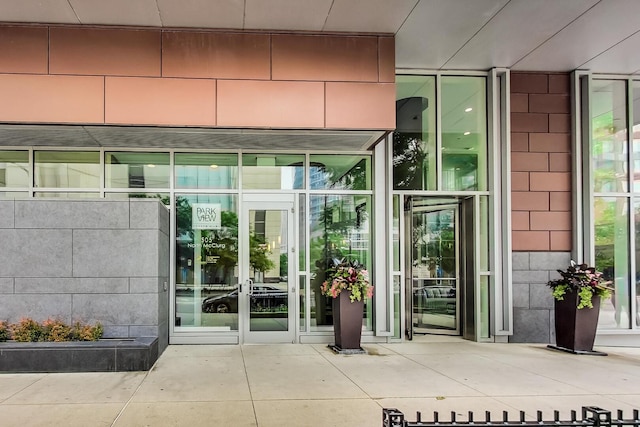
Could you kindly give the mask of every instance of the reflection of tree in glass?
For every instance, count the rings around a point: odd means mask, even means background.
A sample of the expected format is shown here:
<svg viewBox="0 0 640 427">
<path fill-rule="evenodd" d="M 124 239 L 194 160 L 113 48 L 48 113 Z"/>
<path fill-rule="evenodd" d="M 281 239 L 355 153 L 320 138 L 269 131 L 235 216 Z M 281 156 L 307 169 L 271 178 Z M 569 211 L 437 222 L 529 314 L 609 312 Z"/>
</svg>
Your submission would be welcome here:
<svg viewBox="0 0 640 427">
<path fill-rule="evenodd" d="M 323 183 L 328 184 L 318 188 L 331 188 L 344 189 L 363 190 L 367 189 L 367 159 L 363 158 L 346 170 L 340 162 L 334 164 L 312 163 L 311 168 L 319 171 L 324 174 L 324 178 Z"/>
<path fill-rule="evenodd" d="M 268 256 L 272 253 L 268 248 L 265 237 L 252 232 L 250 235 L 250 266 L 254 271 L 263 272 L 269 271 L 275 267 L 275 263 Z"/>
<path fill-rule="evenodd" d="M 395 132 L 393 135 L 393 173 L 394 189 L 422 189 L 423 173 L 423 167 L 426 157 L 426 153 L 424 149 L 424 143 L 418 133 L 405 133 Z"/>
</svg>

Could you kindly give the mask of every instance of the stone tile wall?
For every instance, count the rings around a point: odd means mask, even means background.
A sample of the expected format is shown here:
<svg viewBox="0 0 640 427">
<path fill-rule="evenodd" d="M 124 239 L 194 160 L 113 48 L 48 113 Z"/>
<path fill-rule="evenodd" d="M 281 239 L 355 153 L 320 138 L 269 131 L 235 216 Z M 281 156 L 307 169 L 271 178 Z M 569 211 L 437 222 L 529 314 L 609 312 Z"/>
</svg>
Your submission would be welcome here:
<svg viewBox="0 0 640 427">
<path fill-rule="evenodd" d="M 0 319 L 16 322 L 22 317 L 30 317 L 40 321 L 50 318 L 59 318 L 66 322 L 82 321 L 90 323 L 101 322 L 105 328 L 105 338 L 159 337 L 160 353 L 168 343 L 169 223 L 169 212 L 159 201 L 137 199 L 123 200 L 75 200 L 30 199 L 26 200 L 0 200 Z"/>
<path fill-rule="evenodd" d="M 550 289 L 547 285 L 547 281 L 560 277 L 556 270 L 566 268 L 569 264 L 572 255 L 568 252 L 514 252 L 512 257 L 513 267 L 513 298 L 514 334 L 509 337 L 509 342 L 521 343 L 525 342 L 540 343 L 555 343 L 554 324 L 554 304 Z"/>
</svg>

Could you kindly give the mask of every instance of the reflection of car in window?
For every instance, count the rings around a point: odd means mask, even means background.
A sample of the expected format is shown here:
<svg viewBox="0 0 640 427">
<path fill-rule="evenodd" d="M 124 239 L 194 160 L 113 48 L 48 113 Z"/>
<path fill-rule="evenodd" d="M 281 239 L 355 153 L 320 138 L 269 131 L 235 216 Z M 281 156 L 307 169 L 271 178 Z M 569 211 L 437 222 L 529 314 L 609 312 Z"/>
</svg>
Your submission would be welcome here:
<svg viewBox="0 0 640 427">
<path fill-rule="evenodd" d="M 288 299 L 288 292 L 273 286 L 259 284 L 252 287 L 253 292 L 251 296 L 251 311 L 281 311 L 286 310 Z M 238 313 L 238 289 L 227 294 L 212 296 L 204 299 L 202 303 L 202 311 L 208 313 Z"/>
<path fill-rule="evenodd" d="M 433 313 L 448 314 L 455 314 L 456 310 L 456 288 L 449 286 L 426 286 L 414 289 L 414 300 L 422 310 Z"/>
</svg>

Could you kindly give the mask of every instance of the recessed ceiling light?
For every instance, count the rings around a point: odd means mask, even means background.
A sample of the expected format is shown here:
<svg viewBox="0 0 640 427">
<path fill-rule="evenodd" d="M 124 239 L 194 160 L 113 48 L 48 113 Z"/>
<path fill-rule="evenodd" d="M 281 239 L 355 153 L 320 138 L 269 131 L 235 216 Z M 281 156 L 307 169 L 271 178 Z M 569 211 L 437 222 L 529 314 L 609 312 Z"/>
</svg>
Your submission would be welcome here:
<svg viewBox="0 0 640 427">
<path fill-rule="evenodd" d="M 469 131 L 465 131 L 467 132 L 464 132 L 465 137 L 466 136 L 471 134 L 471 132 Z"/>
<path fill-rule="evenodd" d="M 470 112 L 474 109 L 471 107 L 466 108 L 464 111 L 466 112 Z"/>
<path fill-rule="evenodd" d="M 210 168 L 214 169 L 218 168 L 218 165 L 214 164 L 212 164 L 211 163 Z"/>
<path fill-rule="evenodd" d="M 148 164 L 147 166 L 150 168 L 155 168 L 155 164 Z"/>
</svg>

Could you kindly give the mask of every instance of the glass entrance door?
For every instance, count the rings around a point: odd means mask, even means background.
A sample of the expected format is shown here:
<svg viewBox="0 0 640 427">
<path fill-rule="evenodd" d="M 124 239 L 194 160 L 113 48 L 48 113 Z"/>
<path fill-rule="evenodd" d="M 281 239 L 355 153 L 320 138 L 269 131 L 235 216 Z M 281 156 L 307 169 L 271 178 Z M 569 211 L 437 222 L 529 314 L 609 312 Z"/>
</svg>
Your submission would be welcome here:
<svg viewBox="0 0 640 427">
<path fill-rule="evenodd" d="M 295 314 L 296 310 L 295 299 L 296 286 L 294 282 L 295 273 L 293 251 L 293 215 L 294 205 L 293 200 L 287 200 L 288 196 L 277 196 L 269 197 L 252 195 L 249 201 L 246 197 L 242 209 L 242 222 L 243 230 L 241 275 L 242 279 L 240 316 L 243 327 L 243 342 L 278 343 L 295 343 Z"/>
<path fill-rule="evenodd" d="M 411 317 L 413 333 L 430 333 L 459 335 L 459 302 L 458 205 L 413 208 L 411 216 L 411 288 L 412 302 Z"/>
</svg>

